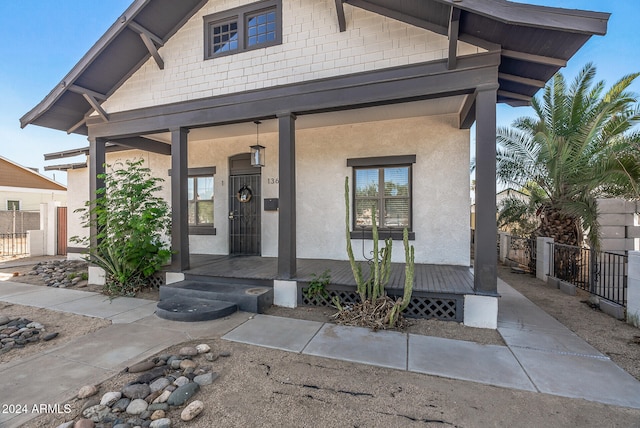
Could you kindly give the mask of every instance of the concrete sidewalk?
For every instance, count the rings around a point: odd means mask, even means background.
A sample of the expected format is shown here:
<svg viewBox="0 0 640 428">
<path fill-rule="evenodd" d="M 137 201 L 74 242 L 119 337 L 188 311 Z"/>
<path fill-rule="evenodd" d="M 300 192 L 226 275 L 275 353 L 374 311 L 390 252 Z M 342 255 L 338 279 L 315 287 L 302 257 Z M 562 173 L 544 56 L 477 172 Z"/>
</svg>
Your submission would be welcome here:
<svg viewBox="0 0 640 428">
<path fill-rule="evenodd" d="M 258 315 L 225 335 L 224 339 L 300 353 L 416 372 L 516 389 L 582 399 L 631 408 L 640 408 L 640 382 L 620 368 L 609 359 L 501 280 L 497 291 L 502 295 L 499 304 L 498 329 L 508 346 L 483 345 L 472 342 L 447 339 L 388 331 L 373 332 L 366 328 L 346 327 L 323 323 Z"/>
<path fill-rule="evenodd" d="M 0 404 L 60 404 L 74 396 L 82 385 L 99 383 L 130 365 L 183 341 L 221 336 L 227 340 L 288 351 L 510 388 L 589 400 L 626 407 L 640 408 L 640 383 L 604 356 L 509 286 L 500 280 L 499 330 L 508 346 L 482 345 L 476 343 L 389 331 L 373 332 L 365 328 L 345 327 L 326 323 L 244 313 L 239 312 L 225 319 L 194 323 L 173 322 L 157 318 L 154 314 L 156 302 L 131 298 L 110 299 L 96 293 L 5 282 L 0 282 L 0 301 L 108 319 L 112 321 L 112 325 L 30 358 L 0 365 L 0 378 L 4 379 L 0 392 Z M 18 426 L 38 414 L 0 414 L 0 426 Z"/>
</svg>

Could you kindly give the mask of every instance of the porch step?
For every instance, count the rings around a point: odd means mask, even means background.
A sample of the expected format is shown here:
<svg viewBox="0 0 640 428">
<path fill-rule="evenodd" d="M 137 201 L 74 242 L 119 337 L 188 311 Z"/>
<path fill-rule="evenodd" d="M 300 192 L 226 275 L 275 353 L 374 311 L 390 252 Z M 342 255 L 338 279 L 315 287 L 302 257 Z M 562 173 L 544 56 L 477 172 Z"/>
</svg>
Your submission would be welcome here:
<svg viewBox="0 0 640 428">
<path fill-rule="evenodd" d="M 173 297 L 166 300 L 162 300 L 157 304 L 156 315 L 161 318 L 174 321 L 194 322 L 211 320 L 221 318 L 229 315 L 237 311 L 238 307 L 235 303 L 217 300 L 212 300 L 189 297 Z"/>
<path fill-rule="evenodd" d="M 175 283 L 169 285 L 161 286 L 159 295 L 161 303 L 176 298 L 190 298 L 217 301 L 230 302 L 236 305 L 238 310 L 256 313 L 262 313 L 273 304 L 273 288 L 261 286 L 237 284 L 222 283 L 212 280 L 207 281 L 193 280 L 186 280 Z"/>
</svg>

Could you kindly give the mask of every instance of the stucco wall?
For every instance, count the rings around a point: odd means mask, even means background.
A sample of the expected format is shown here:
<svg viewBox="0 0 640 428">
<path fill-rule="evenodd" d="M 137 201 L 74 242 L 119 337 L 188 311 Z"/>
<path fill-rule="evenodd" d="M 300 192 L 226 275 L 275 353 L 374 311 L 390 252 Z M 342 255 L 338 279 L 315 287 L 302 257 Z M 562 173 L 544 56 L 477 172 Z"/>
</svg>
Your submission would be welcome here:
<svg viewBox="0 0 640 428">
<path fill-rule="evenodd" d="M 296 130 L 297 210 L 297 256 L 303 258 L 346 259 L 344 223 L 345 210 L 343 193 L 345 176 L 352 178 L 352 169 L 345 164 L 348 158 L 416 154 L 416 162 L 413 167 L 413 229 L 415 233 L 416 262 L 469 265 L 469 193 L 468 189 L 469 131 L 456 129 L 454 116 L 436 116 L 382 121 Z M 255 134 L 235 137 L 190 142 L 188 150 L 189 168 L 216 166 L 214 216 L 216 235 L 190 236 L 190 252 L 198 254 L 228 254 L 228 222 L 229 202 L 228 198 L 229 156 L 247 152 L 250 145 L 255 144 Z M 278 198 L 278 133 L 260 133 L 260 144 L 266 147 L 266 165 L 262 170 L 262 198 Z M 132 151 L 108 155 L 108 163 L 126 156 L 135 157 L 144 156 L 146 163 L 160 176 L 166 179 L 163 196 L 170 201 L 169 157 L 142 152 Z M 262 211 L 262 256 L 277 256 L 278 224 L 278 212 Z M 88 169 L 69 171 L 69 213 L 83 204 L 88 197 Z M 403 261 L 402 243 L 396 242 L 393 261 Z M 70 236 L 87 232 L 76 223 L 70 222 Z M 361 240 L 352 240 L 354 251 L 359 259 L 362 253 Z M 371 241 L 366 241 L 365 254 L 369 254 Z"/>
<path fill-rule="evenodd" d="M 446 58 L 448 54 L 448 41 L 447 37 L 345 4 L 346 32 L 339 32 L 334 0 L 283 0 L 283 44 L 204 61 L 203 16 L 254 2 L 249 0 L 212 0 L 193 16 L 159 51 L 166 67 L 162 71 L 151 58 L 136 72 L 102 106 L 108 113 L 269 87 L 341 75 Z M 459 41 L 457 55 L 468 55 L 481 51 L 476 47 Z"/>
<path fill-rule="evenodd" d="M 14 200 L 20 201 L 20 210 L 25 211 L 35 211 L 39 212 L 41 203 L 53 202 L 58 201 L 63 207 L 66 203 L 67 197 L 67 191 L 24 188 L 20 188 L 0 187 L 0 210 L 7 210 L 7 200 L 16 201 Z"/>
</svg>

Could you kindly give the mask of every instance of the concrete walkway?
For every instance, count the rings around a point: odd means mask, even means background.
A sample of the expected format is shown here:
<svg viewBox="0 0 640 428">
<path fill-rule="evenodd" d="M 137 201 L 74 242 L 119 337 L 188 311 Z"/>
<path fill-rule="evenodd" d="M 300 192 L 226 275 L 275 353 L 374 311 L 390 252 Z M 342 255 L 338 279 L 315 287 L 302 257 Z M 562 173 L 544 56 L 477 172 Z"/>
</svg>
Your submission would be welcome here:
<svg viewBox="0 0 640 428">
<path fill-rule="evenodd" d="M 0 404 L 28 404 L 29 409 L 35 404 L 60 404 L 75 395 L 82 385 L 100 383 L 130 365 L 183 341 L 221 336 L 227 340 L 299 353 L 374 365 L 522 390 L 583 399 L 621 406 L 640 408 L 640 382 L 622 370 L 611 361 L 505 283 L 500 280 L 498 289 L 501 294 L 498 329 L 508 346 L 483 345 L 472 342 L 386 331 L 373 332 L 367 329 L 270 316 L 239 313 L 222 320 L 193 323 L 184 323 L 161 320 L 154 315 L 156 302 L 131 298 L 109 299 L 96 293 L 5 282 L 0 282 L 0 301 L 108 319 L 114 323 L 110 326 L 76 339 L 62 346 L 22 360 L 0 365 L 0 376 L 3 386 L 0 390 Z M 0 426 L 15 427 L 38 414 L 22 414 L 0 413 Z"/>
</svg>

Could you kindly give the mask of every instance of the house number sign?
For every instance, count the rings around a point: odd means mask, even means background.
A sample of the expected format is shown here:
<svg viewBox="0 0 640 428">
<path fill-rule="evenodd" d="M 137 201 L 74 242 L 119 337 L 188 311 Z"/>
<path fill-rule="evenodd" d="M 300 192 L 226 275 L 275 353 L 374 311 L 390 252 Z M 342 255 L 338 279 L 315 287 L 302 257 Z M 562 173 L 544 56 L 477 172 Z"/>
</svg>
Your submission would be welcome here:
<svg viewBox="0 0 640 428">
<path fill-rule="evenodd" d="M 279 178 L 275 177 L 271 177 L 267 178 L 267 183 L 270 184 L 278 184 L 279 182 Z"/>
</svg>

